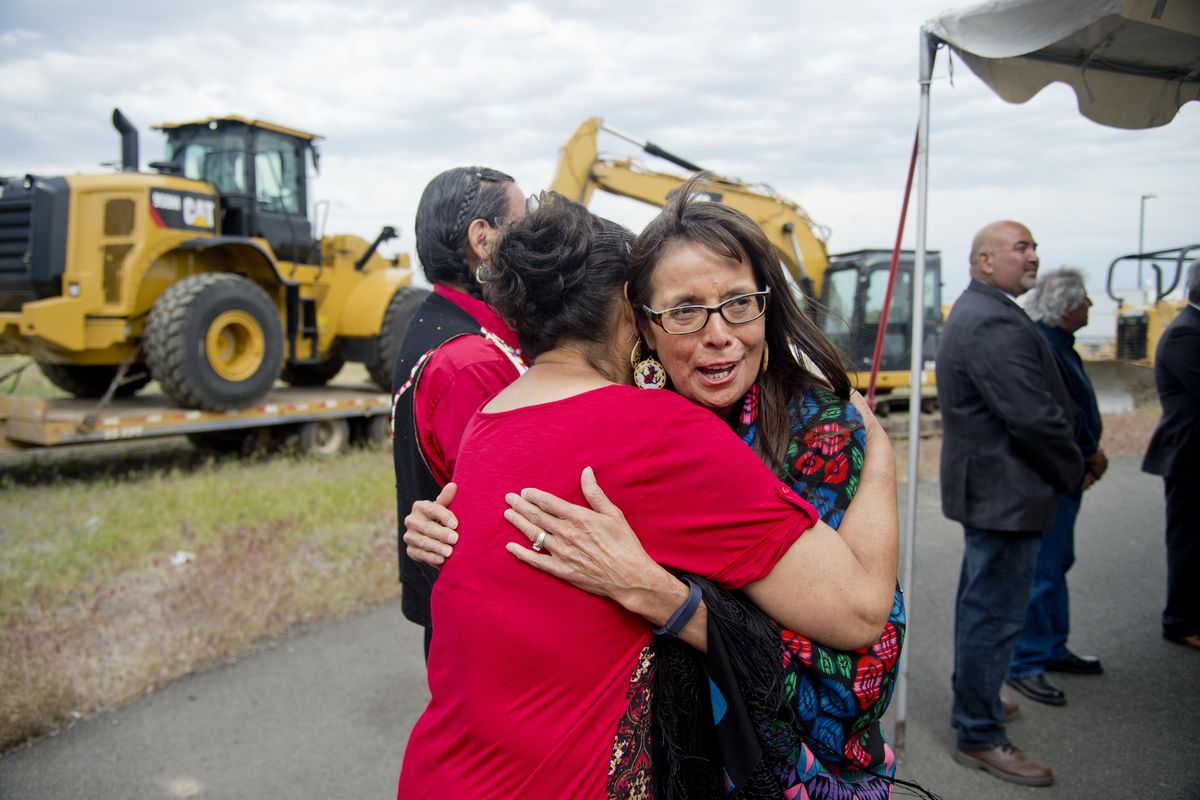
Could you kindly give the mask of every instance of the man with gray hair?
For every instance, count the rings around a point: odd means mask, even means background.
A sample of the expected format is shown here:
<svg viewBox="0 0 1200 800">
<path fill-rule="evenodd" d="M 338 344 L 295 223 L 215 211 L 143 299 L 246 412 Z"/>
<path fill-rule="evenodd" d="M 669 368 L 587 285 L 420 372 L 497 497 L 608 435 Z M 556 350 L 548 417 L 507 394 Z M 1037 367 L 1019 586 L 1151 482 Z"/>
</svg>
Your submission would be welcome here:
<svg viewBox="0 0 1200 800">
<path fill-rule="evenodd" d="M 1075 347 L 1075 333 L 1087 324 L 1091 301 L 1086 294 L 1083 275 L 1078 269 L 1064 268 L 1040 276 L 1026 303 L 1024 309 L 1050 347 L 1076 411 L 1075 440 L 1087 467 L 1080 484 L 1057 498 L 1054 524 L 1043 531 L 1032 591 L 1022 630 L 1009 664 L 1007 683 L 1032 700 L 1058 706 L 1067 702 L 1064 693 L 1046 678 L 1046 671 L 1099 675 L 1103 670 L 1098 658 L 1073 654 L 1067 647 L 1069 628 L 1069 601 L 1066 573 L 1074 563 L 1074 527 L 1084 491 L 1103 475 L 1109 462 L 1100 446 L 1102 422 L 1094 390 Z"/>
<path fill-rule="evenodd" d="M 1162 631 L 1165 639 L 1200 651 L 1200 492 L 1196 491 L 1200 483 L 1200 260 L 1192 263 L 1187 278 L 1187 304 L 1162 335 L 1155 354 L 1155 379 L 1162 410 L 1162 416 L 1152 438 L 1142 466 L 1143 471 L 1163 476 L 1166 500 L 1167 602 L 1162 615 Z"/>
<path fill-rule="evenodd" d="M 1005 727 L 1007 713 L 999 696 L 1013 648 L 1022 628 L 1033 583 L 1041 533 L 1053 525 L 1057 496 L 1071 491 L 1083 477 L 1083 460 L 1074 440 L 1072 404 L 1050 348 L 1014 299 L 1037 285 L 1037 244 L 1026 225 L 1000 220 L 978 231 L 971 247 L 971 282 L 955 303 L 941 335 L 937 357 L 937 384 L 944 429 L 940 477 L 943 514 L 963 524 L 965 541 L 956 603 L 953 722 L 958 729 L 955 761 L 1010 782 L 1041 786 L 1054 782 L 1051 768 L 1010 744 Z"/>
</svg>

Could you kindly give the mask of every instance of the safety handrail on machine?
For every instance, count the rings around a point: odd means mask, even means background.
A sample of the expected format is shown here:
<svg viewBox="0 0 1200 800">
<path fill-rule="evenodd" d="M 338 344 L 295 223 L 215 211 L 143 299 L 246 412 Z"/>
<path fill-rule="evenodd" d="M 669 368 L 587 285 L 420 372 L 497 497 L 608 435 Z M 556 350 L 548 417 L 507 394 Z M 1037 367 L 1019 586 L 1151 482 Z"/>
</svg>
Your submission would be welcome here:
<svg viewBox="0 0 1200 800">
<path fill-rule="evenodd" d="M 1113 282 L 1118 264 L 1130 261 L 1141 263 L 1149 261 L 1155 275 L 1155 294 L 1154 303 L 1159 302 L 1173 291 L 1179 284 L 1186 262 L 1200 257 L 1200 243 L 1145 253 L 1137 253 L 1120 256 L 1112 261 L 1109 266 L 1106 283 L 1106 294 L 1120 306 L 1124 304 L 1123 299 L 1114 292 Z M 1164 289 L 1162 283 L 1162 268 L 1155 261 L 1169 262 L 1174 261 L 1174 273 L 1169 285 Z"/>
</svg>

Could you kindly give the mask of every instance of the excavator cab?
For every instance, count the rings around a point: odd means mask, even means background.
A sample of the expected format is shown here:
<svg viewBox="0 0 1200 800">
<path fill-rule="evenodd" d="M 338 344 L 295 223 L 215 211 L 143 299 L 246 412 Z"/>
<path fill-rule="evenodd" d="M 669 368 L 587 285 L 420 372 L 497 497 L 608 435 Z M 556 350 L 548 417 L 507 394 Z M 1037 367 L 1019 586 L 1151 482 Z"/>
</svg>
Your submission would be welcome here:
<svg viewBox="0 0 1200 800">
<path fill-rule="evenodd" d="M 889 275 L 891 252 L 886 250 L 860 250 L 831 256 L 825 273 L 817 316 L 823 331 L 830 340 L 847 358 L 850 368 L 862 373 L 869 373 L 876 339 L 881 322 Z M 901 251 L 896 280 L 884 338 L 880 365 L 881 387 L 907 386 L 907 371 L 911 363 L 913 251 Z M 924 282 L 923 354 L 931 361 L 942 325 L 941 308 L 940 253 L 927 252 Z M 902 380 L 896 381 L 887 373 L 903 373 Z"/>
<path fill-rule="evenodd" d="M 298 263 L 319 263 L 319 245 L 314 240 L 312 223 L 308 215 L 307 178 L 310 167 L 315 173 L 318 154 L 316 146 L 317 135 L 260 121 L 229 116 L 184 123 L 165 123 L 156 127 L 167 135 L 167 161 L 150 164 L 160 171 L 213 184 L 220 197 L 220 235 L 259 238 L 266 240 L 279 259 Z"/>
</svg>

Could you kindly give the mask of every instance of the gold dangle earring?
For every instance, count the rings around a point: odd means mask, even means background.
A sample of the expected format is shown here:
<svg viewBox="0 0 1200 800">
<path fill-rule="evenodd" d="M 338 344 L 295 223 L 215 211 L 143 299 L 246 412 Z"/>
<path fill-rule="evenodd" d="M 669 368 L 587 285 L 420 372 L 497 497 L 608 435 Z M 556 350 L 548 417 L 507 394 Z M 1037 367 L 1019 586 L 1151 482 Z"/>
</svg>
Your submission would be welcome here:
<svg viewBox="0 0 1200 800">
<path fill-rule="evenodd" d="M 634 385 L 641 389 L 662 389 L 666 383 L 666 374 L 663 365 L 650 354 L 644 360 L 641 356 L 641 337 L 639 336 L 635 342 L 630 358 L 630 362 L 633 368 Z"/>
<path fill-rule="evenodd" d="M 474 275 L 476 282 L 481 285 L 487 282 L 491 276 L 488 260 L 490 256 L 491 244 L 486 237 L 479 242 L 478 249 L 481 254 L 480 261 L 475 270 Z"/>
<path fill-rule="evenodd" d="M 760 377 L 766 374 L 768 366 L 769 354 L 769 347 L 768 343 L 764 341 L 764 347 L 760 371 Z"/>
</svg>

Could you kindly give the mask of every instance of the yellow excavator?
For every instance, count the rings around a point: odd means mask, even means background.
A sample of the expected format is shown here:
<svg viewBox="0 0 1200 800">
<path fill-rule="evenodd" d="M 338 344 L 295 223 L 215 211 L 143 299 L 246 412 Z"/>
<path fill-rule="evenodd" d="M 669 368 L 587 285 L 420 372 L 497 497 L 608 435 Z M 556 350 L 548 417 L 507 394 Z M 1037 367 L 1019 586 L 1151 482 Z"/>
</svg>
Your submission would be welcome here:
<svg viewBox="0 0 1200 800">
<path fill-rule="evenodd" d="M 865 391 L 888 282 L 891 251 L 882 249 L 861 250 L 829 256 L 827 249 L 828 230 L 814 223 L 800 205 L 782 196 L 766 185 L 713 175 L 704 189 L 708 199 L 724 203 L 745 213 L 762 228 L 793 281 L 805 307 L 844 356 L 854 384 Z M 685 183 L 688 176 L 650 170 L 630 157 L 602 156 L 597 147 L 601 130 L 693 174 L 703 168 L 662 148 L 605 125 L 601 118 L 590 118 L 578 128 L 562 148 L 550 190 L 587 205 L 596 189 L 662 207 L 671 193 Z M 910 359 L 912 251 L 902 252 L 893 303 L 888 319 L 876 391 L 883 411 L 891 402 L 907 401 Z M 932 359 L 941 325 L 940 260 L 938 252 L 927 253 L 924 299 L 924 326 L 927 366 L 922 378 L 923 396 L 928 390 L 932 405 L 934 386 Z"/>
</svg>

